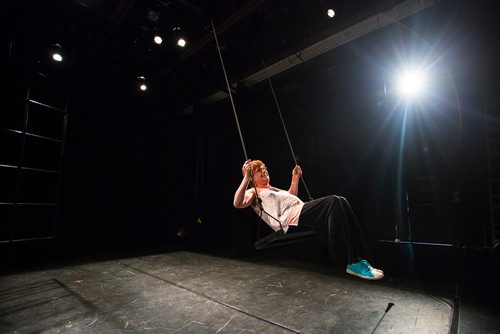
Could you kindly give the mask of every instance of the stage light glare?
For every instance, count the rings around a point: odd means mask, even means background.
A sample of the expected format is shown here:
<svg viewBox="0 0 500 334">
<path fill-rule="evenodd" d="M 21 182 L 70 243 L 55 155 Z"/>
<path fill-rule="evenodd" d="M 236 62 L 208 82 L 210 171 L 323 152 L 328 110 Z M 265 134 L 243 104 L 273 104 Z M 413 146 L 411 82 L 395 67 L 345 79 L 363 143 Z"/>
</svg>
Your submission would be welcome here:
<svg viewBox="0 0 500 334">
<path fill-rule="evenodd" d="M 186 43 L 186 42 L 183 38 L 179 38 L 177 41 L 177 45 L 181 47 L 185 47 Z"/>
<path fill-rule="evenodd" d="M 335 11 L 332 9 L 328 9 L 327 11 L 327 15 L 331 18 L 333 18 L 335 15 Z"/>
<path fill-rule="evenodd" d="M 408 70 L 400 75 L 397 84 L 397 90 L 400 95 L 407 97 L 414 97 L 422 93 L 424 87 L 425 81 L 425 77 L 423 72 L 412 70 Z"/>
<path fill-rule="evenodd" d="M 62 55 L 59 53 L 53 53 L 52 55 L 52 59 L 58 62 L 61 62 L 63 59 Z"/>
<path fill-rule="evenodd" d="M 163 41 L 161 37 L 162 36 L 156 35 L 154 37 L 154 42 L 158 45 L 162 44 Z"/>
<path fill-rule="evenodd" d="M 138 88 L 142 91 L 146 91 L 147 89 L 146 80 L 144 76 L 143 75 L 139 75 L 137 78 L 138 82 Z"/>
<path fill-rule="evenodd" d="M 63 60 L 64 51 L 61 45 L 57 43 L 53 44 L 49 47 L 49 52 L 50 56 L 54 61 L 58 62 L 62 62 Z"/>
</svg>

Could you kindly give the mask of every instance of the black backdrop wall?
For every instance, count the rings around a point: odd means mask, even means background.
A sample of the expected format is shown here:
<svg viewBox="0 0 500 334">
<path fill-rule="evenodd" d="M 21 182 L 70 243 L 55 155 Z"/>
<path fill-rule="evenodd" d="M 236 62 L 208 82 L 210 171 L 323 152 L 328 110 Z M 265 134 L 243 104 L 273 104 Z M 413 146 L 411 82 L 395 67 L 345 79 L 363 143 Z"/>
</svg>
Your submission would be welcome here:
<svg viewBox="0 0 500 334">
<path fill-rule="evenodd" d="M 485 141 L 483 105 L 498 96 L 493 84 L 499 67 L 489 68 L 498 53 L 493 17 L 481 11 L 447 5 L 438 11 L 429 10 L 337 49 L 272 79 L 287 129 L 312 196 L 316 198 L 334 193 L 348 197 L 372 240 L 395 239 L 395 225 L 400 239 L 460 245 L 484 246 L 491 234 L 489 218 L 487 160 Z M 97 89 L 89 83 L 78 82 L 70 104 L 67 140 L 63 168 L 59 238 L 63 252 L 82 255 L 98 252 L 146 248 L 244 251 L 249 249 L 256 236 L 257 217 L 248 210 L 237 210 L 232 207 L 232 196 L 241 179 L 241 167 L 244 157 L 230 104 L 227 100 L 210 107 L 195 106 L 188 111 L 172 110 L 161 89 L 141 97 L 129 87 L 119 86 Z M 249 158 L 264 160 L 270 169 L 272 185 L 288 188 L 293 162 L 268 83 L 264 82 L 252 88 L 239 87 L 236 96 L 236 106 Z M 422 54 L 432 60 L 436 86 L 428 101 L 407 109 L 390 94 L 391 74 L 401 57 L 408 60 L 411 49 L 423 50 Z M 308 200 L 302 186 L 298 196 Z"/>
</svg>

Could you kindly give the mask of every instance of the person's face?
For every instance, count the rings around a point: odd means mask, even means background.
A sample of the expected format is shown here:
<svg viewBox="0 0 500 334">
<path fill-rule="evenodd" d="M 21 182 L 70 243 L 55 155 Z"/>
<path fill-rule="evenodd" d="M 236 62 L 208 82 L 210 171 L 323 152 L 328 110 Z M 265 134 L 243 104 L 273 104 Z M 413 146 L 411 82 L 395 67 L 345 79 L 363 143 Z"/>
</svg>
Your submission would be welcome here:
<svg viewBox="0 0 500 334">
<path fill-rule="evenodd" d="M 265 166 L 257 169 L 253 172 L 254 180 L 257 186 L 266 186 L 269 184 L 270 178 L 269 174 Z"/>
</svg>

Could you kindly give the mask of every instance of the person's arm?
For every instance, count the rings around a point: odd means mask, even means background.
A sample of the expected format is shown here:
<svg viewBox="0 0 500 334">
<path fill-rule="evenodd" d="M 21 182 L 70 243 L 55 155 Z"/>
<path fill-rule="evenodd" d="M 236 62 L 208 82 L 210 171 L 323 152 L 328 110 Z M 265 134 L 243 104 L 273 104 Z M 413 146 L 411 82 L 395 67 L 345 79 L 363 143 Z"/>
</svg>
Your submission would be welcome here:
<svg viewBox="0 0 500 334">
<path fill-rule="evenodd" d="M 255 198 L 255 193 L 254 189 L 247 189 L 250 182 L 251 182 L 250 171 L 250 167 L 249 160 L 244 164 L 242 169 L 244 173 L 244 176 L 240 184 L 235 193 L 234 197 L 233 204 L 235 208 L 245 208 L 249 206 L 254 202 Z"/>
<path fill-rule="evenodd" d="M 298 192 L 298 188 L 301 175 L 302 175 L 302 171 L 300 166 L 296 165 L 292 171 L 292 176 L 291 183 L 290 187 L 288 191 L 291 194 L 297 196 Z"/>
</svg>

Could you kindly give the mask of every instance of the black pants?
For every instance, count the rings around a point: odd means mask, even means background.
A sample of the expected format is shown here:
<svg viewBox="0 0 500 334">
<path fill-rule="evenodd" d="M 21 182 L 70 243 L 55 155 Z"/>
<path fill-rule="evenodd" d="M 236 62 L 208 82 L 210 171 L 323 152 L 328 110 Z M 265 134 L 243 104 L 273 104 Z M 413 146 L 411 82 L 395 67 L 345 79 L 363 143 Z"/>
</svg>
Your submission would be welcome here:
<svg viewBox="0 0 500 334">
<path fill-rule="evenodd" d="M 346 265 L 364 259 L 370 260 L 371 256 L 368 243 L 359 222 L 347 200 L 344 197 L 333 195 L 313 200 L 305 203 L 299 217 L 299 226 L 307 226 L 313 228 L 318 234 L 319 239 L 327 246 L 330 256 L 334 263 L 340 265 Z"/>
</svg>

